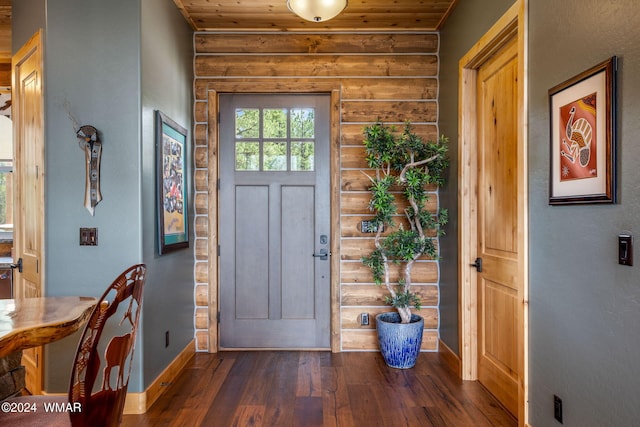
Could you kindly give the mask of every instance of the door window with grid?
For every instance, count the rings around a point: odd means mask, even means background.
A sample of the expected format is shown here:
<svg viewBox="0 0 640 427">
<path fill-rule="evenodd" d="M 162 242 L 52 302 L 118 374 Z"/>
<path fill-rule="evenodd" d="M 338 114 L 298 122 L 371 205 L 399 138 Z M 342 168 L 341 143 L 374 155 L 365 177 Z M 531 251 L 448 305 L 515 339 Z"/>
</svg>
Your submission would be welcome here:
<svg viewBox="0 0 640 427">
<path fill-rule="evenodd" d="M 315 130 L 315 108 L 236 108 L 235 113 L 235 171 L 314 171 Z"/>
</svg>

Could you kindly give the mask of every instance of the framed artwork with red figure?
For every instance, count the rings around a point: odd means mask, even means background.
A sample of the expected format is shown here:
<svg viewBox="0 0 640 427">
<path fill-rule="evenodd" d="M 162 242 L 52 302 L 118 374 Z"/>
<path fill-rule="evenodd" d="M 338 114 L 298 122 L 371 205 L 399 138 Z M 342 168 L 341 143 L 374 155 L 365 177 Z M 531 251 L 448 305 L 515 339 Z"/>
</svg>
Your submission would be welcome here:
<svg viewBox="0 0 640 427">
<path fill-rule="evenodd" d="M 549 205 L 600 203 L 616 203 L 615 147 L 616 143 L 616 84 L 617 58 L 614 56 L 549 90 L 550 118 L 550 172 Z"/>
</svg>

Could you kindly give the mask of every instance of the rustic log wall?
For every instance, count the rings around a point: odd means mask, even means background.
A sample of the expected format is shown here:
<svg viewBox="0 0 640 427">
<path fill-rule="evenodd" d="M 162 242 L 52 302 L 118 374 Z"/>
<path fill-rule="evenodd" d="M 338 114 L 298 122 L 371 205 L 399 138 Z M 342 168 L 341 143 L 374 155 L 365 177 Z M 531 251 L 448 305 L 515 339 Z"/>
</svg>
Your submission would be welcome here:
<svg viewBox="0 0 640 427">
<path fill-rule="evenodd" d="M 196 304 L 195 318 L 197 349 L 201 351 L 216 351 L 215 316 L 217 297 L 216 269 L 210 264 L 217 262 L 208 241 L 215 232 L 215 183 L 211 182 L 211 169 L 216 159 L 215 147 L 209 143 L 215 133 L 215 118 L 210 119 L 209 92 L 223 85 L 228 90 L 236 83 L 240 85 L 271 86 L 284 94 L 298 83 L 307 85 L 333 83 L 340 89 L 340 186 L 332 189 L 340 204 L 340 232 L 340 271 L 332 271 L 332 275 L 340 275 L 339 289 L 334 289 L 340 302 L 339 324 L 332 325 L 332 335 L 340 337 L 339 350 L 377 350 L 374 315 L 390 309 L 383 302 L 383 290 L 372 283 L 371 273 L 360 262 L 361 256 L 373 247 L 372 235 L 360 233 L 360 221 L 372 217 L 368 209 L 368 180 L 362 172 L 368 172 L 362 144 L 362 132 L 364 127 L 379 120 L 400 125 L 409 119 L 414 125 L 415 131 L 425 138 L 434 139 L 438 134 L 438 51 L 439 41 L 437 33 L 373 33 L 323 34 L 294 33 L 278 34 L 196 33 L 195 38 L 195 160 Z M 420 312 L 425 318 L 424 350 L 437 350 L 438 328 L 438 261 L 423 259 L 415 266 L 413 279 L 423 299 L 423 308 Z M 360 313 L 369 313 L 372 320 L 370 326 L 360 326 L 359 318 Z M 430 204 L 435 211 L 438 203 L 437 191 L 430 189 L 433 193 Z"/>
</svg>

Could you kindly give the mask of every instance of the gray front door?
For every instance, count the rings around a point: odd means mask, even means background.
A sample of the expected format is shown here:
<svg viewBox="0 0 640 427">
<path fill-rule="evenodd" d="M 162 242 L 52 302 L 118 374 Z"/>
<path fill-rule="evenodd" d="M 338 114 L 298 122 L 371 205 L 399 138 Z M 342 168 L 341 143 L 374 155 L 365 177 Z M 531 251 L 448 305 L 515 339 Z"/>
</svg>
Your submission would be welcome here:
<svg viewBox="0 0 640 427">
<path fill-rule="evenodd" d="M 330 343 L 330 263 L 327 256 L 320 256 L 329 251 L 330 219 L 329 192 L 329 95 L 265 95 L 229 94 L 220 96 L 220 196 L 219 200 L 220 284 L 220 348 L 328 348 Z"/>
</svg>

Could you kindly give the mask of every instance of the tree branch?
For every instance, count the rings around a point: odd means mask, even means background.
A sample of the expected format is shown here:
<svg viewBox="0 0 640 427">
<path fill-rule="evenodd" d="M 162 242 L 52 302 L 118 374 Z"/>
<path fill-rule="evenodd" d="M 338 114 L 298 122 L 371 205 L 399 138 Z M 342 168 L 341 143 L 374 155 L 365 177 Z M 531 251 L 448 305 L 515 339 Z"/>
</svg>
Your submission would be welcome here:
<svg viewBox="0 0 640 427">
<path fill-rule="evenodd" d="M 400 174 L 399 179 L 402 182 L 406 182 L 406 173 L 409 169 L 417 167 L 431 162 L 440 157 L 440 153 L 435 155 L 427 159 L 422 160 L 417 162 L 411 162 L 404 166 Z"/>
</svg>

